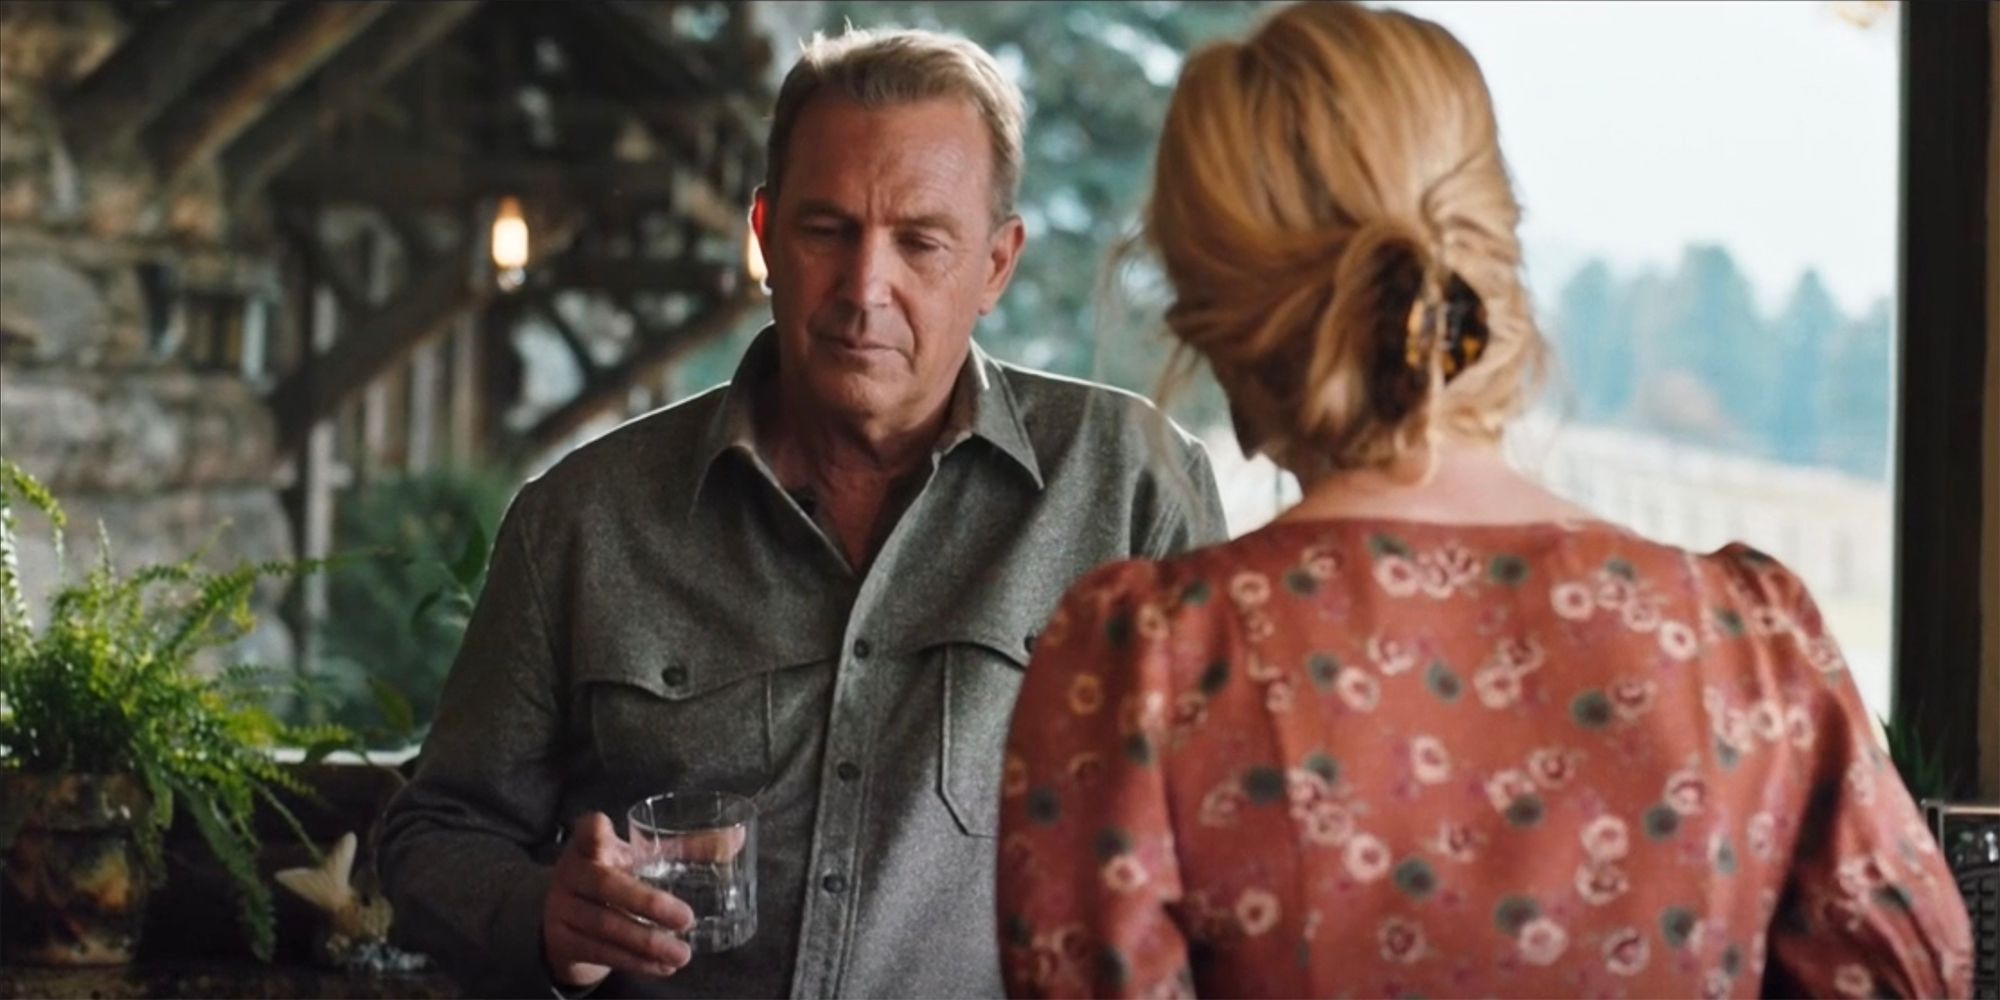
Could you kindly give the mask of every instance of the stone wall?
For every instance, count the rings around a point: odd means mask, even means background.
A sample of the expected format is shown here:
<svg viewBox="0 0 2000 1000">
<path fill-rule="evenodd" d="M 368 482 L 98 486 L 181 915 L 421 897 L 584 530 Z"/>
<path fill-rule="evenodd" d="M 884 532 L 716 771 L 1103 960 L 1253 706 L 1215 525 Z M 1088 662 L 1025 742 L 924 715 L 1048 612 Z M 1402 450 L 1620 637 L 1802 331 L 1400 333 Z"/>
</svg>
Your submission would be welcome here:
<svg viewBox="0 0 2000 1000">
<path fill-rule="evenodd" d="M 212 169 L 199 170 L 172 190 L 163 190 L 150 165 L 133 150 L 117 150 L 80 162 L 64 138 L 57 97 L 110 54 L 127 28 L 107 3 L 0 3 L 0 452 L 47 482 L 71 514 L 71 566 L 96 557 L 95 524 L 102 520 L 120 566 L 179 559 L 214 539 L 211 562 L 288 558 L 293 549 L 291 531 L 274 484 L 275 435 L 269 412 L 241 370 L 199 370 L 189 362 L 174 305 L 177 289 L 246 287 L 271 268 L 264 247 L 231 234 Z M 281 587 L 261 591 L 262 625 L 243 655 L 274 665 L 289 663 L 293 641 L 274 613 Z M 22 559 L 31 597 L 38 597 L 54 574 L 53 555 L 38 517 L 27 516 Z"/>
</svg>

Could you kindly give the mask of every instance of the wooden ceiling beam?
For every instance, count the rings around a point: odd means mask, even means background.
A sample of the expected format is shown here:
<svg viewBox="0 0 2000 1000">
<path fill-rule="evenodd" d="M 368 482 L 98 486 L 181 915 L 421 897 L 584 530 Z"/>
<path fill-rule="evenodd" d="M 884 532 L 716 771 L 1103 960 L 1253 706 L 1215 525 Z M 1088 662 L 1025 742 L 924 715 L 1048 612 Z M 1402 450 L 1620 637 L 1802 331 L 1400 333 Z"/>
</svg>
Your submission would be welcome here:
<svg viewBox="0 0 2000 1000">
<path fill-rule="evenodd" d="M 672 331 L 645 330 L 641 341 L 615 366 L 602 370 L 596 378 L 586 383 L 577 396 L 545 416 L 523 435 L 522 444 L 531 452 L 543 452 L 560 444 L 591 421 L 622 404 L 632 389 L 655 378 L 664 368 L 696 348 L 725 333 L 762 300 L 759 295 L 747 289 L 712 301 L 709 305 Z"/>
<path fill-rule="evenodd" d="M 387 2 L 315 2 L 301 4 L 240 52 L 238 60 L 222 67 L 173 104 L 142 136 L 158 164 L 161 176 L 172 180 L 194 164 L 212 157 L 390 8 Z"/>
<path fill-rule="evenodd" d="M 656 204 L 691 218 L 718 234 L 734 237 L 743 229 L 748 207 L 735 205 L 704 179 L 685 172 L 679 164 L 664 161 L 576 163 L 542 161 L 440 158 L 434 154 L 411 151 L 373 151 L 312 156 L 271 182 L 280 198 L 368 204 L 389 212 L 424 207 L 462 207 L 483 199 L 506 195 L 575 206 L 627 203 Z"/>
<path fill-rule="evenodd" d="M 710 296 L 731 292 L 738 279 L 737 266 L 679 259 L 640 258 L 587 255 L 572 252 L 547 262 L 543 268 L 549 288 L 605 291 L 617 294 L 650 293 L 694 293 Z"/>
<path fill-rule="evenodd" d="M 230 3 L 178 3 L 138 20 L 124 42 L 96 69 L 59 100 L 58 111 L 72 149 L 88 156 L 129 141 L 200 77 L 267 22 L 285 5 L 281 0 L 248 0 Z"/>
<path fill-rule="evenodd" d="M 266 397 L 278 424 L 281 455 L 294 452 L 314 425 L 335 413 L 347 399 L 403 360 L 464 313 L 481 305 L 491 293 L 490 285 L 474 281 L 464 253 L 441 253 L 428 271 L 406 283 L 383 305 L 345 324 L 337 341 L 323 354 L 309 359 L 281 382 Z"/>
<path fill-rule="evenodd" d="M 479 0 L 440 0 L 433 2 L 399 5 L 378 19 L 357 38 L 328 61 L 306 86 L 299 87 L 268 113 L 240 133 L 223 151 L 222 164 L 238 197 L 258 191 L 339 119 L 354 112 L 425 52 L 447 36 L 480 7 Z"/>
</svg>

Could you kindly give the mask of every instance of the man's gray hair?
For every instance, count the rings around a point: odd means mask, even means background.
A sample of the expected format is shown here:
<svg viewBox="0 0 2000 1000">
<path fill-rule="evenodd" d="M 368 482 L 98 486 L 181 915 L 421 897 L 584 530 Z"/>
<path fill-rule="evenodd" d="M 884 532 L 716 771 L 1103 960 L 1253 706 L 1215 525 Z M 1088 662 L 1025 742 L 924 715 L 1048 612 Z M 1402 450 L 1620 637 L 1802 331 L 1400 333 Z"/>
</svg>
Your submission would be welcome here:
<svg viewBox="0 0 2000 1000">
<path fill-rule="evenodd" d="M 939 98 L 966 99 L 977 111 L 988 130 L 992 148 L 991 176 L 993 221 L 995 225 L 1013 215 L 1021 169 L 1025 112 L 1023 96 L 987 51 L 963 37 L 917 29 L 866 30 L 850 28 L 832 39 L 817 31 L 783 81 L 776 102 L 767 143 L 766 187 L 774 198 L 785 175 L 791 134 L 802 109 L 823 92 L 876 108 Z"/>
</svg>

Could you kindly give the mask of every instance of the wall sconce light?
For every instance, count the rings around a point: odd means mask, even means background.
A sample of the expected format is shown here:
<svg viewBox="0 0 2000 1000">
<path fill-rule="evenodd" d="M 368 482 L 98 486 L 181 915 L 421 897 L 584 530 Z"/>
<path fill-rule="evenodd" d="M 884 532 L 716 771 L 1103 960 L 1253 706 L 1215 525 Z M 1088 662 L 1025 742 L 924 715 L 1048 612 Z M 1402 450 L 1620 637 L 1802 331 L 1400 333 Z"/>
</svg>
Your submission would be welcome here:
<svg viewBox="0 0 2000 1000">
<path fill-rule="evenodd" d="M 765 283 L 768 276 L 768 268 L 755 228 L 746 228 L 744 258 L 744 266 L 746 274 L 752 286 L 760 291 L 767 291 Z"/>
<path fill-rule="evenodd" d="M 511 195 L 501 199 L 492 223 L 490 239 L 491 256 L 496 269 L 496 280 L 502 290 L 511 292 L 521 286 L 525 279 L 525 267 L 529 258 L 529 233 L 519 200 Z"/>
</svg>

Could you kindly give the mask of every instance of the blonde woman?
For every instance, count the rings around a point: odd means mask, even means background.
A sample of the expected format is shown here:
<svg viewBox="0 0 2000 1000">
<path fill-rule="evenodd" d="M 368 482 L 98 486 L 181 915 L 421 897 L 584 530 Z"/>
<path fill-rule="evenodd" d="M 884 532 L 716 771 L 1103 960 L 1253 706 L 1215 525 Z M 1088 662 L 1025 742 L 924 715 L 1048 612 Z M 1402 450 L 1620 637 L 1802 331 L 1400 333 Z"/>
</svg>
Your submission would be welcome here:
<svg viewBox="0 0 2000 1000">
<path fill-rule="evenodd" d="M 1285 7 L 1245 41 L 1213 45 L 1189 59 L 1167 114 L 1144 231 L 1177 294 L 1166 321 L 1181 345 L 1209 364 L 1228 395 L 1240 438 L 1300 477 L 1304 498 L 1263 530 L 1174 559 L 1115 563 L 1078 583 L 1043 632 L 1018 703 L 1004 766 L 999 911 L 1006 980 L 1014 994 L 1474 995 L 1751 996 L 1768 987 L 1828 995 L 1964 995 L 1970 988 L 1966 910 L 1909 796 L 1872 742 L 1854 685 L 1806 590 L 1787 569 L 1741 544 L 1699 555 L 1652 542 L 1594 518 L 1508 468 L 1497 443 L 1535 384 L 1546 352 L 1521 285 L 1516 203 L 1500 153 L 1489 95 L 1475 61 L 1447 31 L 1421 18 L 1337 2 Z"/>
</svg>

